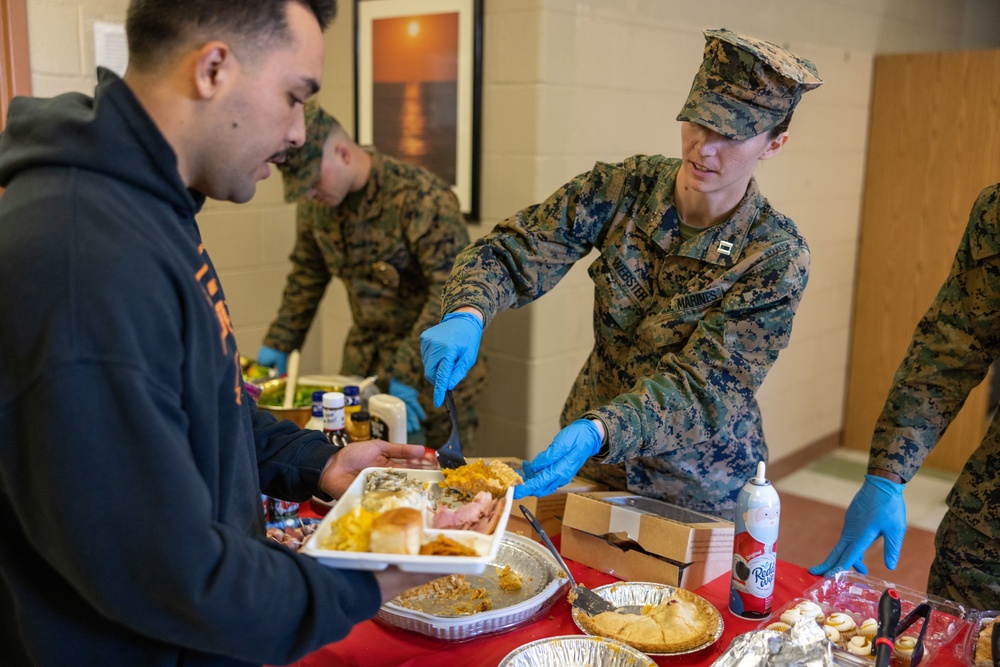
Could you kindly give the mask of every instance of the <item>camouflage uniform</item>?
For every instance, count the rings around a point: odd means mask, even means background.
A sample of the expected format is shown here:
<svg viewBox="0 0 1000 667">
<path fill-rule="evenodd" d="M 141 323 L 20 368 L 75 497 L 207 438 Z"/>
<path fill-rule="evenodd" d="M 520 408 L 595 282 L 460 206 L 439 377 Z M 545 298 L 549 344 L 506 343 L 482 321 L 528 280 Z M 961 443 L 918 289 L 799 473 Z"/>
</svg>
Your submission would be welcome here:
<svg viewBox="0 0 1000 667">
<path fill-rule="evenodd" d="M 909 481 L 963 405 L 970 391 L 982 381 L 992 364 L 1000 358 L 1000 183 L 984 189 L 975 203 L 949 275 L 926 314 L 916 328 L 909 351 L 897 371 L 873 437 L 869 466 L 894 472 Z M 995 413 L 987 434 L 969 458 L 946 500 L 949 508 L 936 536 L 936 555 L 928 582 L 928 591 L 982 609 L 1000 609 L 1000 415 Z"/>
<path fill-rule="evenodd" d="M 809 249 L 791 221 L 773 209 L 751 180 L 745 196 L 729 219 L 682 243 L 672 196 L 680 160 L 638 155 L 614 165 L 599 163 L 558 190 L 544 202 L 514 215 L 460 254 L 443 295 L 445 312 L 470 304 L 483 312 L 487 326 L 503 308 L 523 306 L 551 290 L 572 265 L 595 247 L 601 255 L 588 268 L 595 285 L 594 346 L 565 403 L 560 422 L 564 425 L 581 416 L 600 418 L 605 424 L 611 449 L 603 463 L 583 469 L 616 486 L 704 511 L 731 515 L 738 491 L 767 454 L 755 392 L 791 335 L 792 318 L 808 279 Z"/>
<path fill-rule="evenodd" d="M 592 171 L 577 176 L 542 203 L 518 212 L 461 254 L 444 292 L 445 313 L 469 304 L 483 312 L 486 325 L 504 308 L 522 306 L 550 291 L 575 262 L 596 248 L 600 254 L 588 270 L 595 284 L 594 347 L 571 391 L 560 418 L 563 427 L 580 416 L 602 420 L 607 436 L 602 452 L 583 466 L 580 473 L 617 487 L 732 519 L 737 493 L 767 454 L 755 392 L 790 337 L 793 316 L 809 277 L 809 248 L 791 221 L 773 209 L 751 179 L 744 197 L 730 217 L 686 241 L 681 238 L 673 194 L 681 160 L 639 155 L 614 165 L 598 163 Z M 707 30 L 704 58 L 678 120 L 695 122 L 731 139 L 742 140 L 770 131 L 788 117 L 804 92 L 821 84 L 814 65 L 774 45 L 725 30 Z"/>
<path fill-rule="evenodd" d="M 341 373 L 363 376 L 377 375 L 380 388 L 386 392 L 390 376 L 418 390 L 420 403 L 428 415 L 424 425 L 427 445 L 443 445 L 451 429 L 446 410 L 433 408 L 433 387 L 424 379 L 418 335 L 441 320 L 440 293 L 458 252 L 469 243 L 468 232 L 456 198 L 445 182 L 418 166 L 372 151 L 372 169 L 366 188 L 350 194 L 338 207 L 332 208 L 314 201 L 298 201 L 297 238 L 291 257 L 292 264 L 279 313 L 263 343 L 286 353 L 301 346 L 331 277 L 341 278 L 346 285 L 353 323 L 346 339 Z M 481 356 L 464 384 L 454 392 L 465 453 L 472 451 L 478 419 L 475 406 L 486 380 L 485 360 Z M 286 199 L 297 200 L 318 181 L 318 168 L 327 131 L 316 136 L 314 124 L 323 121 L 312 106 L 307 110 L 308 142 L 298 160 L 307 160 L 311 171 L 303 178 L 286 177 Z"/>
</svg>

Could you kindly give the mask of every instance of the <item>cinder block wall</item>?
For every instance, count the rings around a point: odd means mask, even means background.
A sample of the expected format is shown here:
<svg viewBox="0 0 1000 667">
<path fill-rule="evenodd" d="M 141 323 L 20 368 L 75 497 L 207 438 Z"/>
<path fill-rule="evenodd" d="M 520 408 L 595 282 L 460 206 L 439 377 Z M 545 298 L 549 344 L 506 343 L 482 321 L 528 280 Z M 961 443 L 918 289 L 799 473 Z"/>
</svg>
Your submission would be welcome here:
<svg viewBox="0 0 1000 667">
<path fill-rule="evenodd" d="M 991 0 L 772 0 L 750 3 L 740 0 L 645 2 L 634 0 L 485 0 L 484 43 L 482 222 L 471 226 L 472 237 L 484 234 L 497 221 L 538 200 L 598 160 L 615 161 L 636 153 L 678 155 L 680 126 L 674 121 L 702 55 L 704 27 L 726 27 L 783 44 L 816 62 L 827 84 L 806 96 L 791 127 L 792 138 L 782 155 L 758 168 L 758 183 L 775 206 L 796 221 L 812 248 L 813 273 L 796 321 L 792 341 L 759 393 L 773 459 L 779 459 L 838 431 L 841 426 L 873 57 L 878 53 L 1000 47 L 1000 6 Z M 481 448 L 487 453 L 531 456 L 551 442 L 564 398 L 591 345 L 592 289 L 584 260 L 540 303 L 501 315 L 486 333 L 483 346 L 491 358 L 491 383 L 482 405 Z M 279 304 L 294 236 L 294 208 L 282 202 L 280 182 L 272 175 L 248 205 L 211 202 L 199 218 L 207 246 L 221 273 L 242 350 L 253 357 Z M 90 92 L 94 84 L 93 21 L 123 21 L 127 0 L 27 0 L 33 93 L 46 97 L 70 90 Z M 321 100 L 349 128 L 353 127 L 353 71 L 352 2 L 342 0 L 338 19 L 327 33 L 327 60 Z M 336 372 L 349 319 L 342 285 L 333 284 L 303 352 L 303 372 Z"/>
</svg>

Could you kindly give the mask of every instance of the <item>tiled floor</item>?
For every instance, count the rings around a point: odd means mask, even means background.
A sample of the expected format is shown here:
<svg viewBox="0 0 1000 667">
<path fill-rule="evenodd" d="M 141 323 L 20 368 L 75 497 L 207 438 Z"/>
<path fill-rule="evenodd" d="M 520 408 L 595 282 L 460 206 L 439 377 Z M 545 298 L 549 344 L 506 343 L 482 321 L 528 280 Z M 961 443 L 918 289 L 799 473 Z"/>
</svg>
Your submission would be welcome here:
<svg viewBox="0 0 1000 667">
<path fill-rule="evenodd" d="M 782 502 L 781 523 L 778 550 L 779 558 L 804 566 L 814 565 L 824 560 L 839 538 L 845 509 L 862 483 L 867 464 L 867 452 L 839 449 L 812 464 L 774 482 Z M 867 553 L 865 559 L 869 575 L 923 592 L 933 555 L 933 539 L 938 523 L 946 510 L 945 499 L 956 478 L 955 474 L 923 467 L 904 490 L 908 526 L 899 562 L 895 570 L 885 569 L 880 539 Z"/>
</svg>

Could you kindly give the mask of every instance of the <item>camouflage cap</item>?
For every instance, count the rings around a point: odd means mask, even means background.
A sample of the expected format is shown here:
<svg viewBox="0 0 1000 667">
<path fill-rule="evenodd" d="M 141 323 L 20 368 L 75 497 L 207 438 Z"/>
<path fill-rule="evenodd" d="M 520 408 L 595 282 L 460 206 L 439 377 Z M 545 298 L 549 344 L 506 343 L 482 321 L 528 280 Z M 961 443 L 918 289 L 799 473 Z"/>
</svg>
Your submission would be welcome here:
<svg viewBox="0 0 1000 667">
<path fill-rule="evenodd" d="M 725 29 L 705 30 L 706 44 L 703 61 L 696 75 L 686 102 L 676 120 L 695 122 L 732 139 L 747 139 L 773 129 L 793 110 L 803 93 L 823 83 L 814 64 L 768 42 L 737 34 Z"/>
<path fill-rule="evenodd" d="M 284 187 L 284 197 L 286 202 L 296 202 L 304 198 L 306 194 L 317 185 L 320 179 L 324 144 L 335 122 L 331 116 L 324 112 L 317 101 L 313 99 L 306 103 L 304 110 L 305 115 L 306 137 L 303 146 L 289 150 L 283 163 L 277 165 L 282 174 Z"/>
</svg>

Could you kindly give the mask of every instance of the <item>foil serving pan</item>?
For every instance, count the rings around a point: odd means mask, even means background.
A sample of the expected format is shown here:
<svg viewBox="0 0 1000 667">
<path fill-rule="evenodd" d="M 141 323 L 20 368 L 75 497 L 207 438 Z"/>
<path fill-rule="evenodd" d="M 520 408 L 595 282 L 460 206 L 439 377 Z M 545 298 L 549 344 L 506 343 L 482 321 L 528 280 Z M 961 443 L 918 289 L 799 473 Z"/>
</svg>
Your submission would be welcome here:
<svg viewBox="0 0 1000 667">
<path fill-rule="evenodd" d="M 619 607 L 628 606 L 656 606 L 669 599 L 675 594 L 677 587 L 664 584 L 649 582 L 618 582 L 594 588 L 594 592 Z M 707 605 L 716 613 L 718 621 L 716 631 L 712 638 L 700 645 L 687 650 L 668 653 L 647 652 L 647 655 L 665 656 L 670 655 L 680 655 L 697 652 L 715 643 L 723 633 L 724 625 L 721 613 L 712 605 L 706 601 Z M 573 621 L 584 634 L 591 634 L 580 622 L 579 617 L 586 613 L 575 607 L 572 610 Z M 691 595 L 697 595 L 688 591 Z"/>
<path fill-rule="evenodd" d="M 455 598 L 443 600 L 430 595 L 409 597 L 404 602 L 397 598 L 383 605 L 376 616 L 376 620 L 384 624 L 440 639 L 460 641 L 481 636 L 506 632 L 532 620 L 550 607 L 566 592 L 569 580 L 549 552 L 541 545 L 527 538 L 507 531 L 503 536 L 497 556 L 481 575 L 465 574 L 465 579 L 473 589 L 485 589 L 492 606 L 490 610 L 473 612 L 482 598 Z M 500 588 L 498 570 L 508 565 L 521 579 L 521 588 L 510 592 Z"/>
<path fill-rule="evenodd" d="M 570 635 L 537 640 L 516 649 L 510 653 L 499 663 L 498 667 L 609 667 L 655 667 L 656 663 L 643 653 L 627 645 L 617 641 L 598 637 Z"/>
</svg>

